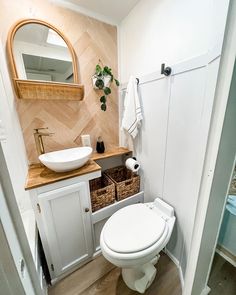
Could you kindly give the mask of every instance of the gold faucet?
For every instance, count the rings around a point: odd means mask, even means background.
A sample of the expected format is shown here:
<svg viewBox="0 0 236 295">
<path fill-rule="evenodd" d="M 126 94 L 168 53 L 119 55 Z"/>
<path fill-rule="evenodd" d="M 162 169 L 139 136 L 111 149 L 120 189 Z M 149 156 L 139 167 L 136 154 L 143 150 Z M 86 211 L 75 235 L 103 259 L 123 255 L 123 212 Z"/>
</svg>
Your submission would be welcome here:
<svg viewBox="0 0 236 295">
<path fill-rule="evenodd" d="M 34 136 L 36 147 L 38 154 L 39 155 L 44 154 L 45 152 L 44 146 L 42 138 L 44 136 L 51 136 L 55 133 L 46 132 L 42 132 L 39 130 L 46 130 L 49 128 L 47 127 L 45 128 L 37 128 L 33 130 L 35 130 L 34 135 Z"/>
</svg>

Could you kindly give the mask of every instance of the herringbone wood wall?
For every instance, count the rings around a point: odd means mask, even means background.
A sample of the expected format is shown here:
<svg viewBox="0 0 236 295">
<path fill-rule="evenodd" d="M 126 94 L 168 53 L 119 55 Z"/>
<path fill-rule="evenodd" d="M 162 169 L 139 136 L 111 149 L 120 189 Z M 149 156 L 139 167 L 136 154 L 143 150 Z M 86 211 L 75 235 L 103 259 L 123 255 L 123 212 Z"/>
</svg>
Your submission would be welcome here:
<svg viewBox="0 0 236 295">
<path fill-rule="evenodd" d="M 81 144 L 80 137 L 81 134 L 91 134 L 93 148 L 95 147 L 96 139 L 100 134 L 103 138 L 107 149 L 118 145 L 118 92 L 116 88 L 112 86 L 112 94 L 107 104 L 107 111 L 103 113 L 100 109 L 99 93 L 94 90 L 91 83 L 91 76 L 93 75 L 95 66 L 99 59 L 112 68 L 115 75 L 117 75 L 117 32 L 115 27 L 55 5 L 46 0 L 24 0 L 18 1 L 0 0 L 0 13 L 1 25 L 0 30 L 2 38 L 3 44 L 6 44 L 7 34 L 11 26 L 18 20 L 22 18 L 36 18 L 45 20 L 58 28 L 65 34 L 72 44 L 75 50 L 78 60 L 80 81 L 85 87 L 85 98 L 82 102 L 72 101 L 31 101 L 17 100 L 17 108 L 25 142 L 28 158 L 30 163 L 37 162 L 37 156 L 32 129 L 40 127 L 49 127 L 50 131 L 56 133 L 51 137 L 44 138 L 46 151 L 50 151 L 77 146 Z"/>
</svg>

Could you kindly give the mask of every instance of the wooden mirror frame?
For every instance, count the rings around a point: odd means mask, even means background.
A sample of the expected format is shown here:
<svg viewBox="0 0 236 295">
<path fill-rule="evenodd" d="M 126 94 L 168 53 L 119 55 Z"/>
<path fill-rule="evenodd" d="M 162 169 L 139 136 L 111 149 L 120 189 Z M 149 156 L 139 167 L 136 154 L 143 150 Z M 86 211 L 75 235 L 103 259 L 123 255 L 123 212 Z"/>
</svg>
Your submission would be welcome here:
<svg viewBox="0 0 236 295">
<path fill-rule="evenodd" d="M 7 42 L 7 51 L 9 62 L 10 69 L 14 85 L 18 98 L 23 99 L 37 99 L 50 100 L 54 99 L 58 100 L 82 100 L 84 96 L 84 86 L 79 84 L 78 71 L 77 60 L 75 52 L 72 45 L 62 32 L 60 32 L 57 28 L 45 21 L 37 19 L 23 19 L 14 24 L 10 30 L 8 35 Z M 38 24 L 43 25 L 51 29 L 57 33 L 65 42 L 70 52 L 72 59 L 73 71 L 74 79 L 74 83 L 66 83 L 46 81 L 37 80 L 19 79 L 14 56 L 13 49 L 13 44 L 15 35 L 18 29 L 27 24 Z"/>
</svg>

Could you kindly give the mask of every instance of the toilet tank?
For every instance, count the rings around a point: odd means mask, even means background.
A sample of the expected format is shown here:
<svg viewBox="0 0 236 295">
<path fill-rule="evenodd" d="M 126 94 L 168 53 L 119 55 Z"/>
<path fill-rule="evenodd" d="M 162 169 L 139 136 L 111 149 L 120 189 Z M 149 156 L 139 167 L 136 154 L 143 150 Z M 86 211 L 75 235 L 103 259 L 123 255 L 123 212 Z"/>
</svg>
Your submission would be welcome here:
<svg viewBox="0 0 236 295">
<path fill-rule="evenodd" d="M 172 207 L 168 204 L 159 198 L 156 198 L 154 201 L 154 206 L 155 206 L 162 212 L 166 215 L 171 218 L 172 217 L 174 217 L 174 208 Z"/>
</svg>

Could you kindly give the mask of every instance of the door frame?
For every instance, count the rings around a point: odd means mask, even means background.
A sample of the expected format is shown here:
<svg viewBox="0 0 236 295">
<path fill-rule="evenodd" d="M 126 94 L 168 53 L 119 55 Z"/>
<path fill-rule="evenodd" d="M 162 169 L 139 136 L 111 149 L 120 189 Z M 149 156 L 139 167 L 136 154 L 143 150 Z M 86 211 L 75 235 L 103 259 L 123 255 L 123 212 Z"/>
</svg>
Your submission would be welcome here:
<svg viewBox="0 0 236 295">
<path fill-rule="evenodd" d="M 10 178 L 1 144 L 0 145 L 0 204 L 1 202 L 0 210 L 0 216 L 1 220 L 8 242 L 11 253 L 20 279 L 25 292 L 25 294 L 34 295 L 44 295 L 40 285 L 40 281 L 36 269 L 26 235 L 16 200 L 12 185 Z M 22 262 L 24 265 L 24 270 L 22 271 Z"/>
<path fill-rule="evenodd" d="M 1 288 L 1 292 L 6 295 L 10 295 L 14 294 L 23 295 L 25 294 L 21 281 L 16 268 L 9 246 L 0 217 L 0 243 L 1 247 L 0 256 L 0 274 Z"/>
<path fill-rule="evenodd" d="M 230 184 L 235 156 L 235 129 L 230 130 L 230 126 L 236 126 L 236 117 L 230 108 L 233 98 L 229 96 L 236 55 L 236 1 L 231 0 L 229 9 L 221 59 L 212 118 L 207 149 L 202 177 L 194 229 L 191 245 L 189 260 L 187 267 L 184 290 L 182 295 L 199 295 L 208 294 L 209 290 L 207 285 L 217 241 L 220 226 L 224 210 L 228 188 Z M 217 185 L 220 181 L 222 185 L 220 189 Z"/>
</svg>

